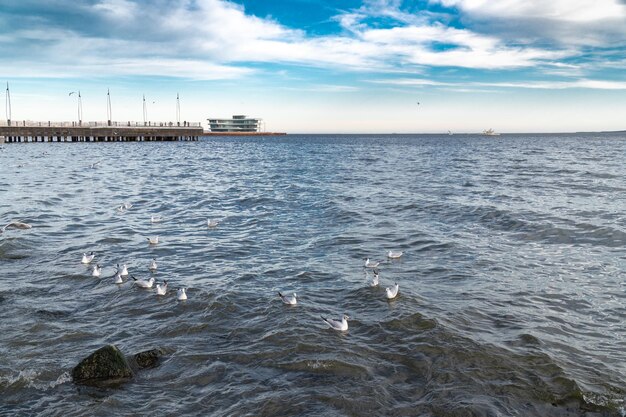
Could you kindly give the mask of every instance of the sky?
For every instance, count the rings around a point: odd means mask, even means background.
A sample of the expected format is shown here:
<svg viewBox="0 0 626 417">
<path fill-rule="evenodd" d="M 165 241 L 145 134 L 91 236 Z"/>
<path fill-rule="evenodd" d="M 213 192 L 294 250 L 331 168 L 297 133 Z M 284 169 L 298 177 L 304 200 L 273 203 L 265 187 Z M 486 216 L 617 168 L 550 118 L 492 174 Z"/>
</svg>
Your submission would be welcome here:
<svg viewBox="0 0 626 417">
<path fill-rule="evenodd" d="M 0 81 L 10 84 L 11 120 L 73 121 L 77 119 L 77 95 L 69 92 L 81 91 L 83 121 L 104 121 L 107 117 L 107 90 L 111 95 L 113 121 L 143 121 L 143 95 L 149 121 L 176 121 L 176 94 L 180 96 L 181 120 L 198 122 L 240 114 L 263 118 L 266 131 L 297 133 L 414 133 L 477 132 L 490 128 L 500 132 L 557 132 L 626 130 L 626 0 L 247 0 L 0 0 Z M 6 107 L 0 118 L 6 119 Z"/>
</svg>

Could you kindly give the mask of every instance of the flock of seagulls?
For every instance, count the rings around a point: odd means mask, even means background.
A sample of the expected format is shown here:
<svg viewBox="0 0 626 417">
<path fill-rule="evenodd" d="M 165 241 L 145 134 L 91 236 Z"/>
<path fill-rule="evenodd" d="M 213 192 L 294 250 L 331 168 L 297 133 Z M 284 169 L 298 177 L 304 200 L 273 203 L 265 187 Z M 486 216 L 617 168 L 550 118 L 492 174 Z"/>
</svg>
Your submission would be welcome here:
<svg viewBox="0 0 626 417">
<path fill-rule="evenodd" d="M 347 321 L 351 318 L 347 315 L 343 315 L 343 317 L 339 320 L 332 319 L 320 316 L 323 321 L 329 325 L 332 329 L 343 332 L 347 331 L 349 327 Z M 366 269 L 366 277 L 367 275 L 367 269 L 373 269 L 373 279 L 369 286 L 376 287 L 379 285 L 379 272 L 377 268 L 384 261 L 373 261 L 369 258 L 365 258 L 364 268 Z M 284 304 L 293 306 L 297 304 L 297 295 L 295 292 L 290 295 L 278 291 L 278 295 Z M 399 290 L 399 284 L 394 282 L 394 285 L 385 289 L 387 300 L 393 300 L 398 296 Z M 403 255 L 403 251 L 389 251 L 386 257 L 392 260 L 397 260 Z"/>
<path fill-rule="evenodd" d="M 168 290 L 168 281 L 164 281 L 158 284 L 154 275 L 147 279 L 139 279 L 129 273 L 128 268 L 126 264 L 116 264 L 116 271 L 113 277 L 114 284 L 123 284 L 128 277 L 132 278 L 133 285 L 139 288 L 148 289 L 156 288 L 156 295 L 161 296 L 167 295 Z M 88 253 L 83 253 L 81 263 L 85 265 L 89 265 L 95 260 L 95 254 L 93 251 Z M 31 228 L 31 226 L 20 222 L 11 222 L 0 230 L 0 234 L 4 229 L 13 227 L 14 228 L 24 229 Z M 177 300 L 182 301 L 187 300 L 187 288 L 179 288 L 177 291 Z M 91 276 L 99 278 L 102 273 L 102 267 L 99 263 L 92 267 Z M 126 202 L 117 207 L 117 212 L 124 213 L 133 207 L 132 203 Z M 149 271 L 153 274 L 157 273 L 158 265 L 155 257 L 150 262 L 148 267 Z M 146 237 L 148 242 L 151 246 L 160 244 L 159 236 Z M 163 221 L 163 217 L 159 215 L 151 215 L 150 220 L 151 223 L 159 223 Z M 219 221 L 214 219 L 207 219 L 207 226 L 210 228 L 218 227 Z M 294 300 L 293 304 L 295 304 L 295 294 L 293 295 Z"/>
<path fill-rule="evenodd" d="M 164 280 L 162 283 L 156 283 L 156 279 L 153 276 L 148 279 L 138 279 L 134 276 L 130 275 L 135 286 L 145 289 L 150 289 L 156 284 L 156 295 L 161 296 L 166 295 L 168 288 L 168 282 Z M 320 315 L 321 319 L 333 329 L 339 331 L 344 332 L 348 330 L 348 321 L 351 317 L 345 315 L 339 320 L 331 319 Z M 369 258 L 365 258 L 364 267 L 366 271 L 370 268 L 373 272 L 373 278 L 370 284 L 371 288 L 379 286 L 379 272 L 378 268 L 383 261 L 374 261 Z M 118 265 L 117 263 L 114 278 L 114 284 L 124 284 L 124 278 L 129 276 L 128 268 L 126 264 Z M 31 225 L 18 221 L 13 221 L 0 228 L 0 234 L 6 230 L 11 228 L 20 229 L 32 229 Z M 293 306 L 297 304 L 297 295 L 295 292 L 291 294 L 285 294 L 277 292 L 283 304 Z M 391 301 L 398 296 L 399 290 L 399 284 L 395 282 L 393 286 L 385 288 L 386 298 Z M 88 265 L 94 260 L 95 256 L 93 251 L 89 253 L 83 253 L 81 264 Z M 403 251 L 387 251 L 387 258 L 390 260 L 397 260 L 403 256 Z M 93 266 L 91 276 L 100 278 L 102 271 L 102 267 L 99 263 Z M 177 300 L 182 301 L 187 300 L 186 288 L 179 288 L 177 291 Z M 148 268 L 152 274 L 156 273 L 158 266 L 155 258 L 153 258 L 150 263 Z M 133 205 L 127 202 L 117 207 L 117 211 L 122 212 L 129 210 Z M 207 226 L 210 228 L 218 227 L 219 221 L 214 219 L 207 219 Z M 157 245 L 159 242 L 159 236 L 147 237 L 149 245 Z M 157 223 L 162 221 L 162 217 L 157 215 L 152 215 L 150 219 L 151 223 Z"/>
<path fill-rule="evenodd" d="M 168 286 L 168 282 L 164 280 L 162 283 L 157 283 L 155 277 L 151 277 L 148 279 L 139 279 L 129 273 L 127 265 L 125 264 L 120 265 L 116 263 L 116 271 L 113 278 L 115 284 L 124 284 L 124 278 L 130 276 L 135 286 L 145 289 L 151 289 L 156 284 L 156 291 L 157 295 L 163 296 L 167 294 Z M 81 262 L 82 264 L 89 265 L 94 260 L 95 256 L 94 252 L 90 252 L 89 254 L 85 253 L 83 254 Z M 99 263 L 93 266 L 91 276 L 100 278 L 102 271 L 102 267 Z M 177 290 L 177 299 L 182 301 L 187 299 L 186 288 L 181 288 Z M 151 273 L 156 273 L 158 267 L 157 265 L 156 258 L 153 258 L 150 263 L 148 268 Z"/>
</svg>

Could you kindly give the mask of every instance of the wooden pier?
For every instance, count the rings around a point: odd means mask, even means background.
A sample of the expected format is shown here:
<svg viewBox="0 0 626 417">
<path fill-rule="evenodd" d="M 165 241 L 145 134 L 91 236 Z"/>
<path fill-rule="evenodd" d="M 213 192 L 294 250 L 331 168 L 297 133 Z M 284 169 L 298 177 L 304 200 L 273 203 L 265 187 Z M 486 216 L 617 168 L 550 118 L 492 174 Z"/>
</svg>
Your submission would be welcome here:
<svg viewBox="0 0 626 417">
<path fill-rule="evenodd" d="M 199 123 L 189 123 L 185 122 L 181 124 L 168 122 L 161 123 L 119 122 L 89 122 L 85 123 L 71 122 L 23 122 L 3 123 L 0 127 L 0 137 L 4 137 L 4 143 L 55 142 L 133 142 L 156 141 L 197 141 L 199 137 L 203 135 L 203 129 Z"/>
</svg>

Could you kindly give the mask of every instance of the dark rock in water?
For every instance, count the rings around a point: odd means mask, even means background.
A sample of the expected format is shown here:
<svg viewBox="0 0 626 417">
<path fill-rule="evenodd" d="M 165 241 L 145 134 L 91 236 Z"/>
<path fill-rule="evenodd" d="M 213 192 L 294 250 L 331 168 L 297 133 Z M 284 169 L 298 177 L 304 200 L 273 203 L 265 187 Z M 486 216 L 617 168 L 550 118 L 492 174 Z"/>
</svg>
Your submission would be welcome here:
<svg viewBox="0 0 626 417">
<path fill-rule="evenodd" d="M 109 345 L 99 349 L 83 360 L 72 370 L 72 377 L 75 383 L 87 383 L 107 381 L 115 382 L 119 382 L 119 380 L 133 377 L 133 372 L 121 351 L 113 345 Z"/>
<path fill-rule="evenodd" d="M 161 357 L 165 355 L 165 351 L 161 348 L 157 348 L 135 354 L 134 359 L 137 365 L 140 369 L 151 368 L 158 366 Z"/>
</svg>

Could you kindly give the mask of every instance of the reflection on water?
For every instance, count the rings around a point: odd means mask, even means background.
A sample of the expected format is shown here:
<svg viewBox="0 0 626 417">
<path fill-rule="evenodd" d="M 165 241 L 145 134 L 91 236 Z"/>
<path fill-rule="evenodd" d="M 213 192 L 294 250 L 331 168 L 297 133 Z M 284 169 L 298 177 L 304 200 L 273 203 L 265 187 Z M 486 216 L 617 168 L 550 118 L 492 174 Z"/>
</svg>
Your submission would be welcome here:
<svg viewBox="0 0 626 417">
<path fill-rule="evenodd" d="M 625 289 L 626 205 L 626 138 L 619 136 L 502 136 L 497 139 L 472 136 L 393 136 L 292 136 L 276 138 L 209 138 L 196 143 L 12 144 L 0 148 L 0 221 L 21 220 L 33 225 L 33 230 L 9 230 L 0 236 L 0 385 L 2 414 L 319 415 L 521 415 L 624 415 L 626 327 Z M 82 390 L 70 383 L 69 371 L 80 359 L 106 343 L 114 343 L 126 354 L 161 346 L 171 353 L 161 366 L 139 374 L 135 380 L 118 389 Z M 169 292 L 163 298 L 127 283 L 113 285 L 114 264 L 125 264 L 138 279 L 148 278 L 150 259 L 158 260 L 157 281 L 168 280 Z M 388 250 L 404 250 L 402 258 L 381 264 L 380 287 L 371 287 L 363 267 L 363 258 L 384 259 Z M 319 315 L 340 318 L 344 313 L 353 318 L 345 335 L 331 330 Z M 80 263 L 82 253 L 92 251 L 103 268 L 102 278 L 92 278 L 90 268 Z M 276 292 L 298 293 L 298 305 L 284 306 Z M 400 283 L 399 298 L 388 302 L 384 287 Z M 188 286 L 188 301 L 177 302 L 175 289 Z M 115 209 L 127 201 L 134 205 L 123 213 Z M 150 246 L 145 238 L 159 235 L 159 244 Z M 218 227 L 207 228 L 208 218 L 219 220 Z M 162 222 L 151 222 L 151 215 L 162 215 Z"/>
</svg>

